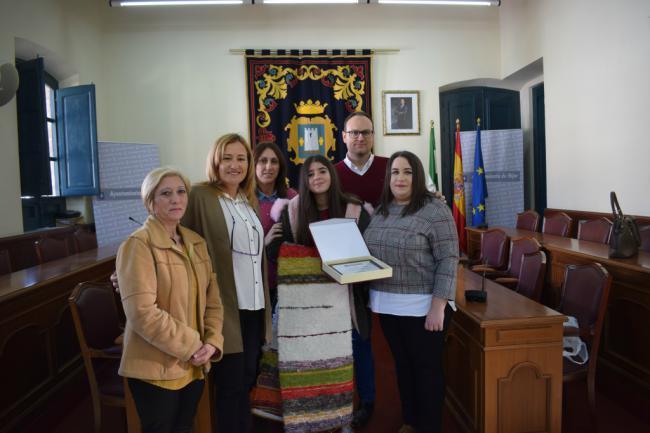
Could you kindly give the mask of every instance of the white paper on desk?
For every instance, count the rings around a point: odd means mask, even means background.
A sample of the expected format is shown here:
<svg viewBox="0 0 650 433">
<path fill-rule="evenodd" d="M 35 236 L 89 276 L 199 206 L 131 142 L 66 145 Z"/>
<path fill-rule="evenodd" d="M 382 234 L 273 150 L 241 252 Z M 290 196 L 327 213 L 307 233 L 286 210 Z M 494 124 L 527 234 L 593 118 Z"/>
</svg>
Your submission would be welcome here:
<svg viewBox="0 0 650 433">
<path fill-rule="evenodd" d="M 357 257 L 371 256 L 356 223 L 356 219 L 346 218 L 335 218 L 319 222 L 311 223 L 309 227 L 322 260 L 326 262 Z"/>
</svg>

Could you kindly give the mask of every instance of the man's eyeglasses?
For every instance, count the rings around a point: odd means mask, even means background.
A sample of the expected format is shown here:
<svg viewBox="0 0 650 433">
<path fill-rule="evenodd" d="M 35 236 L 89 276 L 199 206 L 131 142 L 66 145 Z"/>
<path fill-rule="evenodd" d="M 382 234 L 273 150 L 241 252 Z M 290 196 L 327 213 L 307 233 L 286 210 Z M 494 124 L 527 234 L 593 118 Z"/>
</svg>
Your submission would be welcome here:
<svg viewBox="0 0 650 433">
<path fill-rule="evenodd" d="M 248 252 L 244 251 L 240 251 L 234 248 L 233 242 L 235 227 L 235 218 L 231 214 L 232 222 L 232 229 L 230 235 L 230 248 L 233 252 L 244 255 L 251 256 L 258 256 L 261 252 L 260 248 L 261 244 L 260 238 L 261 238 L 260 234 L 257 229 L 255 225 L 251 225 L 254 232 L 253 236 L 254 240 L 250 240 L 251 244 L 256 244 L 254 250 L 251 246 Z"/>
<path fill-rule="evenodd" d="M 357 130 L 350 130 L 345 132 L 354 138 L 358 138 L 359 136 L 363 136 L 365 139 L 373 134 L 373 130 L 361 130 L 363 131 Z"/>
</svg>

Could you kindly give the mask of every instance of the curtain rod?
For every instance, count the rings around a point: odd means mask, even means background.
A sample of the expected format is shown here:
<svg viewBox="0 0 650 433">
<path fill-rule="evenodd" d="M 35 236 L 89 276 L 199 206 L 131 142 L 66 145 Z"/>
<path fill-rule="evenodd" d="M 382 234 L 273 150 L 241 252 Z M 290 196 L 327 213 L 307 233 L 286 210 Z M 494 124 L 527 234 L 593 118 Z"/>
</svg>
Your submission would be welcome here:
<svg viewBox="0 0 650 433">
<path fill-rule="evenodd" d="M 326 51 L 329 56 L 333 50 L 340 51 L 340 55 L 344 55 L 349 51 L 355 51 L 360 54 L 365 50 L 359 49 L 272 49 L 274 50 L 266 49 L 252 49 L 230 48 L 229 53 L 233 55 L 246 55 L 248 51 L 253 50 L 255 55 L 259 55 L 263 52 L 269 52 L 273 55 L 277 55 L 277 51 L 284 51 L 284 55 L 292 55 L 291 51 L 298 51 L 299 54 L 305 51 L 311 51 L 312 55 L 320 55 L 319 52 Z M 373 49 L 367 49 L 364 51 L 370 51 L 370 54 L 392 54 L 399 53 L 401 49 L 387 48 L 375 48 Z"/>
</svg>

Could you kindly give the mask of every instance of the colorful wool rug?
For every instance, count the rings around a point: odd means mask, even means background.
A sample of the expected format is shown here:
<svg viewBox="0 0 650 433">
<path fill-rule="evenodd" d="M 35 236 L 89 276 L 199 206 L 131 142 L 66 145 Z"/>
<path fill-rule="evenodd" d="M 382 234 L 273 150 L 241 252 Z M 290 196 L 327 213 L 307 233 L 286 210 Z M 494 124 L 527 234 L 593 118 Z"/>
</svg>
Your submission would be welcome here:
<svg viewBox="0 0 650 433">
<path fill-rule="evenodd" d="M 262 353 L 259 365 L 259 372 L 256 384 L 253 388 L 250 395 L 251 407 L 252 413 L 260 417 L 277 421 L 282 421 L 282 405 L 278 369 L 278 351 L 269 347 L 264 347 Z"/>
<path fill-rule="evenodd" d="M 321 260 L 315 248 L 284 244 L 280 250 L 278 264 L 278 365 L 285 433 L 307 433 L 324 431 L 348 425 L 352 421 L 353 398 L 353 368 L 351 334 L 351 322 L 348 287 L 332 281 L 321 269 Z"/>
</svg>

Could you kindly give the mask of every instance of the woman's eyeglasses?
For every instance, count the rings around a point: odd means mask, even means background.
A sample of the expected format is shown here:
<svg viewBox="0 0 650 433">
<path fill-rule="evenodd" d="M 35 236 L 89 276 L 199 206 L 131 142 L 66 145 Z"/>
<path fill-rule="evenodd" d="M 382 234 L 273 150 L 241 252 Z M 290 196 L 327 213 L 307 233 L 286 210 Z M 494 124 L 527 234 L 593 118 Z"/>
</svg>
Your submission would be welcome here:
<svg viewBox="0 0 650 433">
<path fill-rule="evenodd" d="M 256 226 L 252 224 L 251 228 L 253 229 L 254 233 L 253 238 L 256 240 L 251 240 L 249 236 L 249 240 L 251 244 L 256 244 L 254 252 L 251 246 L 248 252 L 244 251 L 240 251 L 234 248 L 234 244 L 233 242 L 234 238 L 235 224 L 236 224 L 234 216 L 231 215 L 232 221 L 232 229 L 230 235 L 230 247 L 231 251 L 240 254 L 248 256 L 258 256 L 261 252 L 260 248 L 261 244 L 259 231 L 258 231 Z"/>
</svg>

